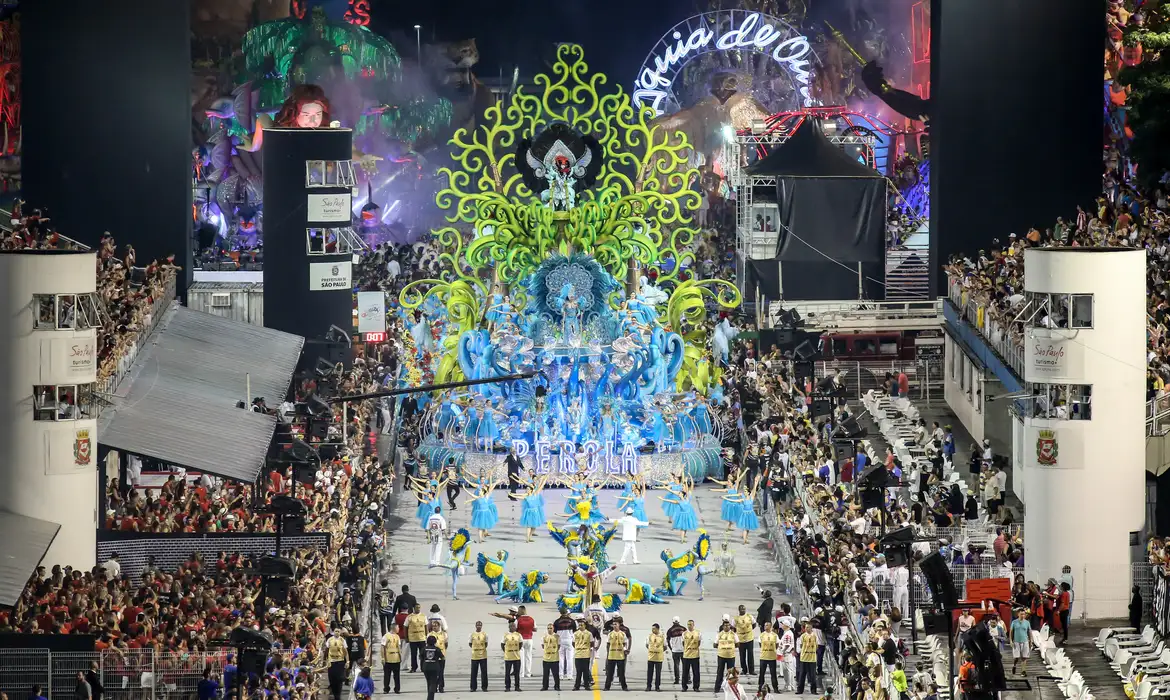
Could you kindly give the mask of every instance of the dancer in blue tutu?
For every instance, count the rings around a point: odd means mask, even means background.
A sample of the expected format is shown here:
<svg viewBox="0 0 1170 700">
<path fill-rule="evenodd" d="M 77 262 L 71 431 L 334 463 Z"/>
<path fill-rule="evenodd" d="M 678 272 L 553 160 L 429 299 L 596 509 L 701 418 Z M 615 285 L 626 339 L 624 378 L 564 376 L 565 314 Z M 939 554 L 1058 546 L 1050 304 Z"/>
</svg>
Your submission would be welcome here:
<svg viewBox="0 0 1170 700">
<path fill-rule="evenodd" d="M 666 498 L 660 497 L 663 502 L 662 509 L 668 520 L 673 522 L 674 516 L 677 510 L 683 488 L 683 480 L 681 474 L 672 474 L 672 479 L 665 484 L 669 497 Z"/>
<path fill-rule="evenodd" d="M 499 481 L 480 482 L 468 498 L 472 505 L 470 526 L 478 532 L 478 543 L 484 542 L 489 535 L 490 531 L 499 521 L 498 511 L 493 501 L 494 490 L 499 485 Z"/>
<path fill-rule="evenodd" d="M 625 479 L 622 493 L 617 497 L 617 504 L 619 512 L 625 512 L 629 509 L 634 510 L 633 515 L 641 522 L 649 523 L 645 508 L 645 484 L 640 474 L 639 476 Z M 637 529 L 643 529 L 647 526 L 639 525 Z"/>
<path fill-rule="evenodd" d="M 536 528 L 544 527 L 546 520 L 542 492 L 549 476 L 545 475 L 535 480 L 535 484 L 521 479 L 521 483 L 527 488 L 527 492 L 522 502 L 522 512 L 519 524 L 527 529 L 527 537 L 526 542 L 533 542 Z"/>
<path fill-rule="evenodd" d="M 416 512 L 416 517 L 420 523 L 420 528 L 425 531 L 427 527 L 427 522 L 437 507 L 441 506 L 441 492 L 448 482 L 448 478 L 441 481 L 433 479 L 427 480 L 413 478 L 408 476 L 408 482 L 413 494 L 419 502 Z"/>
<path fill-rule="evenodd" d="M 665 501 L 674 501 L 676 506 L 671 528 L 680 532 L 680 542 L 686 543 L 687 533 L 698 529 L 699 525 L 696 511 L 691 500 L 691 493 L 693 489 L 693 484 L 683 482 L 681 491 L 677 500 L 669 496 L 659 497 Z"/>
<path fill-rule="evenodd" d="M 740 483 L 746 473 L 738 474 L 733 471 L 726 481 L 712 480 L 725 488 L 712 489 L 713 492 L 723 492 L 721 508 L 721 520 L 727 522 L 727 530 L 729 531 L 736 527 L 739 521 L 744 499 L 739 489 Z"/>
<path fill-rule="evenodd" d="M 740 511 L 736 525 L 743 533 L 743 540 L 744 544 L 748 544 L 749 533 L 759 529 L 760 525 L 759 519 L 754 509 L 755 505 L 755 497 L 760 485 L 760 477 L 757 477 L 753 485 L 741 494 Z"/>
</svg>

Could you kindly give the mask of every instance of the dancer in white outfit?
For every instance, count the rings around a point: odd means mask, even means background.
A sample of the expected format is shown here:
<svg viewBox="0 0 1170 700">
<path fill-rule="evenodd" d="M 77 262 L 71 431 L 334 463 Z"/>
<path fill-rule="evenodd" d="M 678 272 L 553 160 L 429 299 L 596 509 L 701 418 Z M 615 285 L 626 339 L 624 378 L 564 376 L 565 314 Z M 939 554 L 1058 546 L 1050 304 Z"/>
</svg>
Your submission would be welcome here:
<svg viewBox="0 0 1170 700">
<path fill-rule="evenodd" d="M 782 618 L 778 621 L 782 629 L 778 647 L 778 669 L 785 685 L 783 692 L 790 692 L 794 686 L 796 669 L 795 648 L 795 637 L 786 618 Z M 774 692 L 782 692 L 777 687 Z"/>
<path fill-rule="evenodd" d="M 909 619 L 909 571 L 906 565 L 893 567 L 890 571 L 893 587 L 891 605 L 899 610 L 903 619 Z M 893 633 L 897 634 L 896 627 Z"/>
<path fill-rule="evenodd" d="M 638 519 L 634 514 L 634 508 L 627 508 L 625 516 L 613 522 L 620 527 L 623 545 L 623 552 L 617 564 L 622 565 L 626 564 L 627 556 L 631 556 L 633 564 L 640 564 L 636 549 L 637 535 L 639 526 L 646 527 L 649 523 Z"/>
<path fill-rule="evenodd" d="M 440 508 L 436 508 L 434 513 L 427 519 L 427 530 L 429 534 L 430 544 L 430 560 L 429 564 L 433 567 L 441 565 L 444 559 L 444 551 L 446 548 L 445 532 L 447 528 L 445 518 L 441 515 Z"/>
</svg>

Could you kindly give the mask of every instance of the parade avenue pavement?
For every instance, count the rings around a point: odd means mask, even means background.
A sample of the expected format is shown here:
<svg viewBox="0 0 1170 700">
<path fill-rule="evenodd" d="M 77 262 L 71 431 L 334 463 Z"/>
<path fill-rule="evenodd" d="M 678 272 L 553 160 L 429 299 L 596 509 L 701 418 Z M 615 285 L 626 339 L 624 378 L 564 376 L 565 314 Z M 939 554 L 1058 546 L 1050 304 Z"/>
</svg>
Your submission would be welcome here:
<svg viewBox="0 0 1170 700">
<path fill-rule="evenodd" d="M 493 495 L 501 518 L 484 544 L 473 543 L 467 573 L 459 578 L 458 600 L 452 600 L 450 577 L 443 568 L 429 568 L 429 547 L 415 514 L 417 502 L 409 492 L 400 499 L 395 515 L 402 525 L 390 534 L 388 550 L 396 565 L 392 574 L 383 575 L 397 594 L 406 583 L 426 613 L 437 603 L 450 628 L 443 699 L 496 697 L 505 694 L 501 642 L 508 624 L 491 613 L 507 613 L 510 602 L 496 603 L 475 571 L 475 556 L 482 551 L 492 557 L 498 549 L 509 551 L 506 573 L 511 579 L 536 568 L 550 575 L 542 589 L 544 602 L 527 604 L 527 611 L 535 620 L 532 678 L 521 678 L 522 692 L 552 694 L 553 690 L 542 693 L 540 639 L 558 614 L 554 603 L 566 586 L 566 554 L 545 529 L 537 530 L 534 543 L 526 543 L 526 530 L 518 525 L 522 507 L 520 500 L 512 501 L 502 488 Z M 624 604 L 619 613 L 634 635 L 626 672 L 629 692 L 622 692 L 616 678 L 610 691 L 604 691 L 604 651 L 594 668 L 598 678 L 595 692 L 572 691 L 573 679 L 561 679 L 561 693 L 568 697 L 588 698 L 615 694 L 625 697 L 681 695 L 681 685 L 674 685 L 669 652 L 662 670 L 661 692 L 646 693 L 646 640 L 655 622 L 666 632 L 676 615 L 684 625 L 692 618 L 703 635 L 700 669 L 700 693 L 688 692 L 687 697 L 714 693 L 716 658 L 713 645 L 723 614 L 735 615 L 742 603 L 754 618 L 762 597 L 756 586 L 772 591 L 777 611 L 782 602 L 790 602 L 762 528 L 752 534 L 746 547 L 739 531 L 726 535 L 726 523 L 719 520 L 721 495 L 701 485 L 693 498 L 700 521 L 713 541 L 708 565 L 714 571 L 721 544 L 726 541 L 734 553 L 736 573 L 733 577 L 705 576 L 705 598 L 700 601 L 694 570 L 683 574 L 688 580 L 683 596 L 668 598 L 669 604 Z M 604 592 L 625 596 L 625 590 L 613 580 L 620 574 L 660 587 L 666 569 L 659 552 L 668 547 L 677 555 L 695 543 L 697 533 L 690 533 L 687 546 L 680 543 L 661 510 L 660 489 L 647 493 L 646 509 L 651 525 L 641 531 L 638 544 L 639 564 L 621 564 L 604 585 Z M 488 692 L 470 693 L 470 650 L 467 642 L 477 620 L 488 635 Z M 409 651 L 404 643 L 402 694 L 416 697 L 427 693 L 423 673 L 409 674 Z M 546 516 L 560 525 L 567 489 L 545 489 Z M 442 507 L 451 532 L 468 524 L 472 507 L 461 497 L 454 513 Z M 601 512 L 607 517 L 620 518 L 615 501 L 620 489 L 605 489 L 598 495 Z M 383 688 L 379 645 L 374 644 L 372 671 L 379 697 Z M 623 551 L 619 531 L 607 548 L 612 563 L 617 563 Z M 756 679 L 743 677 L 740 686 L 746 700 L 755 696 Z M 814 696 L 808 688 L 804 697 L 819 697 L 823 689 Z"/>
</svg>

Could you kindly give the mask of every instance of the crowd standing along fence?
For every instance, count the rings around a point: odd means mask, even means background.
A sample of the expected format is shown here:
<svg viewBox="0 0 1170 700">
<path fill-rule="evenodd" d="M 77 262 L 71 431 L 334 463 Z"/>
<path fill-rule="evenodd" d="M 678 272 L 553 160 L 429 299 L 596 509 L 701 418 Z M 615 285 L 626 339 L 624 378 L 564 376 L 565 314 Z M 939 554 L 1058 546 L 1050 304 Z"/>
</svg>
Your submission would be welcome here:
<svg viewBox="0 0 1170 700">
<path fill-rule="evenodd" d="M 157 652 L 152 649 L 122 651 L 114 649 L 90 652 L 58 652 L 45 649 L 0 649 L 0 691 L 12 699 L 31 697 L 33 686 L 40 686 L 43 695 L 49 700 L 63 700 L 74 697 L 78 672 L 88 672 L 96 662 L 99 679 L 109 700 L 189 700 L 197 697 L 197 687 L 205 668 L 211 667 L 214 678 L 221 676 L 228 650 L 212 652 Z"/>
</svg>

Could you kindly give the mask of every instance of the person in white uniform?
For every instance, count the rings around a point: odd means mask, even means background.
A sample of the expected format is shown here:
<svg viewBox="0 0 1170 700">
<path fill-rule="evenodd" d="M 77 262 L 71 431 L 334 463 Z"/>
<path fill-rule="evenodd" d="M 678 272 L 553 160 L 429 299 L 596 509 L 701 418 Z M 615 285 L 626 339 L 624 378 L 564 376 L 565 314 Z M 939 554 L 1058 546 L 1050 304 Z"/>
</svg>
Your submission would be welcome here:
<svg viewBox="0 0 1170 700">
<path fill-rule="evenodd" d="M 778 658 L 778 669 L 785 685 L 783 692 L 790 692 L 794 685 L 796 670 L 795 643 L 795 636 L 792 631 L 790 622 L 791 616 L 781 617 L 779 623 L 782 630 L 777 650 Z M 780 688 L 775 688 L 775 692 L 781 692 Z"/>
<path fill-rule="evenodd" d="M 890 568 L 890 576 L 892 580 L 893 589 L 891 605 L 900 611 L 903 619 L 909 619 L 909 581 L 910 577 L 907 565 L 901 565 Z M 894 628 L 894 634 L 897 634 L 897 628 Z"/>
<path fill-rule="evenodd" d="M 625 512 L 625 516 L 613 522 L 620 526 L 623 545 L 623 551 L 618 563 L 620 565 L 626 564 L 627 556 L 631 556 L 634 564 L 640 564 L 636 548 L 637 536 L 639 526 L 648 526 L 648 522 L 641 521 L 635 516 L 633 508 L 628 508 Z"/>
</svg>

